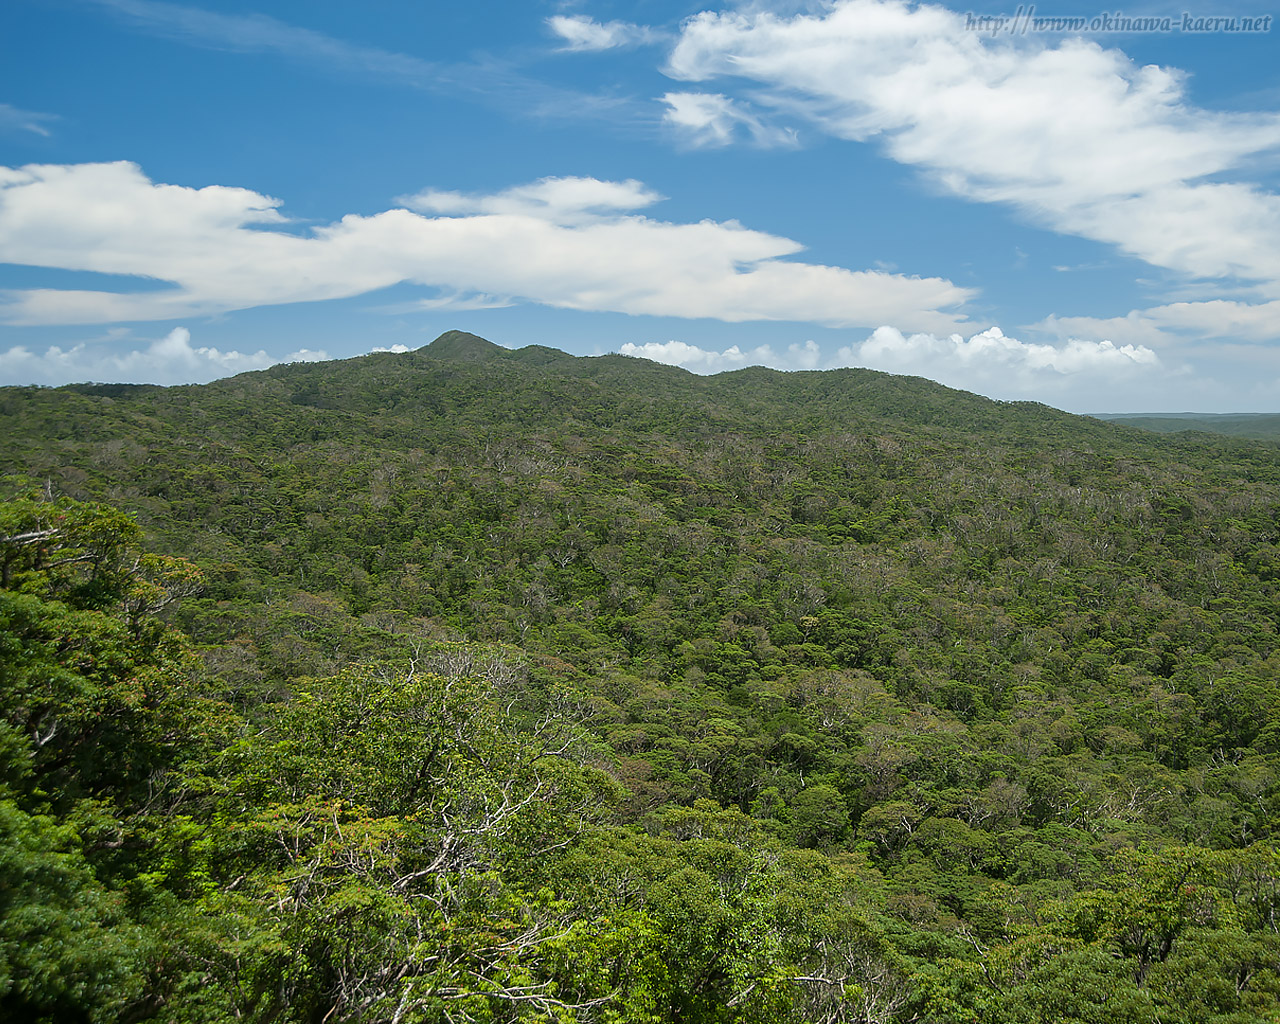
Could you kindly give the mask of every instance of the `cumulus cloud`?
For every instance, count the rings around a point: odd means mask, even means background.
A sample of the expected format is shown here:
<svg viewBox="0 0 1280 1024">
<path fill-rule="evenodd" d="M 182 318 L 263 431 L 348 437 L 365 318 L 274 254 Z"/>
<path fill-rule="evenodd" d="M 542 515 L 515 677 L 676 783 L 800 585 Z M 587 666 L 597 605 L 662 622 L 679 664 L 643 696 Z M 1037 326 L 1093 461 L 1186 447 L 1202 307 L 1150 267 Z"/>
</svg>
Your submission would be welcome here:
<svg viewBox="0 0 1280 1024">
<path fill-rule="evenodd" d="M 400 207 L 370 216 L 351 215 L 303 233 L 291 230 L 275 199 L 246 189 L 214 185 L 198 189 L 151 182 L 134 163 L 0 168 L 0 262 L 129 276 L 169 286 L 137 291 L 25 289 L 0 294 L 0 322 L 19 324 L 99 323 L 184 318 L 258 306 L 351 297 L 409 281 L 459 299 L 483 294 L 487 301 L 525 301 L 568 309 L 739 321 L 794 320 L 836 325 L 902 324 L 907 330 L 950 331 L 964 319 L 953 310 L 973 294 L 945 279 L 846 269 L 791 260 L 803 248 L 798 242 L 728 222 L 669 223 L 635 213 L 660 198 L 637 181 L 605 182 L 590 178 L 554 178 L 487 196 L 425 191 L 405 203 L 435 216 Z"/>
<path fill-rule="evenodd" d="M 747 366 L 762 366 L 787 370 L 817 368 L 822 359 L 820 347 L 813 340 L 789 345 L 784 355 L 777 353 L 768 344 L 744 351 L 737 344 L 721 351 L 705 349 L 676 340 L 661 343 L 651 342 L 642 344 L 624 343 L 619 350 L 621 354 L 649 359 L 653 361 L 682 367 L 701 374 L 711 374 Z"/>
<path fill-rule="evenodd" d="M 1075 408 L 1107 409 L 1108 404 L 1097 405 L 1102 396 L 1114 395 L 1114 401 L 1124 403 L 1146 388 L 1161 385 L 1182 370 L 1166 367 L 1153 349 L 1140 345 L 1072 339 L 1057 345 L 1027 342 L 1006 335 L 996 326 L 966 338 L 958 334 L 943 336 L 927 333 L 906 334 L 895 327 L 881 326 L 862 342 L 839 349 L 835 365 L 861 366 L 893 373 L 926 377 L 949 386 L 1003 399 L 1033 399 Z"/>
<path fill-rule="evenodd" d="M 52 345 L 40 353 L 23 346 L 16 346 L 0 353 L 0 384 L 58 385 L 70 382 L 177 384 L 182 383 L 200 383 L 250 370 L 260 369 L 282 362 L 316 361 L 329 358 L 325 352 L 302 349 L 280 358 L 270 356 L 262 350 L 249 354 L 192 345 L 189 330 L 180 326 L 143 347 L 122 351 L 99 342 L 82 342 L 67 348 Z"/>
<path fill-rule="evenodd" d="M 942 338 L 927 334 L 905 335 L 895 328 L 885 326 L 878 329 L 856 349 L 841 349 L 841 357 L 873 362 L 878 368 L 917 373 L 921 367 L 946 365 L 951 367 L 977 370 L 983 373 L 1037 373 L 1048 371 L 1064 375 L 1103 370 L 1112 372 L 1159 365 L 1159 356 L 1150 348 L 1128 344 L 1117 346 L 1108 340 L 1097 342 L 1072 339 L 1060 346 L 1024 342 L 1006 335 L 996 326 L 967 338 L 957 334 Z"/>
<path fill-rule="evenodd" d="M 931 379 L 947 386 L 1005 400 L 1032 400 L 1083 413 L 1162 411 L 1191 408 L 1228 411 L 1246 406 L 1269 408 L 1274 402 L 1280 352 L 1269 346 L 1214 345 L 1215 358 L 1230 349 L 1230 365 L 1217 358 L 1212 374 L 1144 345 L 1103 339 L 1068 338 L 1055 343 L 1031 342 L 1007 335 L 995 326 L 969 335 L 907 332 L 884 325 L 861 339 L 830 353 L 811 340 L 786 346 L 704 348 L 680 341 L 623 344 L 621 353 L 679 366 L 704 375 L 756 365 L 783 370 L 830 369 L 860 367 Z"/>
<path fill-rule="evenodd" d="M 925 376 L 948 383 L 962 378 L 969 382 L 1020 379 L 1026 381 L 1105 374 L 1109 376 L 1162 368 L 1158 354 L 1146 346 L 1072 339 L 1058 345 L 1025 342 L 1006 335 L 995 326 L 966 338 L 958 334 L 943 336 L 926 333 L 905 334 L 893 326 L 881 326 L 862 342 L 840 348 L 833 358 L 826 358 L 815 340 L 791 344 L 782 353 L 767 345 L 745 350 L 736 345 L 723 350 L 704 349 L 678 340 L 621 345 L 619 352 L 706 373 L 754 365 L 790 370 L 863 366 L 897 373 Z"/>
<path fill-rule="evenodd" d="M 664 121 L 695 146 L 725 146 L 744 133 L 757 144 L 764 146 L 794 145 L 796 141 L 795 131 L 768 124 L 743 104 L 722 94 L 713 94 L 698 92 L 669 92 L 661 98 L 668 108 L 664 115 Z"/>
<path fill-rule="evenodd" d="M 547 19 L 547 26 L 566 43 L 562 50 L 574 52 L 598 52 L 622 47 L 647 44 L 659 37 L 650 28 L 616 20 L 602 24 L 585 15 L 558 15 Z"/>
<path fill-rule="evenodd" d="M 686 22 L 665 69 L 673 78 L 693 82 L 746 80 L 754 101 L 785 109 L 839 138 L 880 141 L 893 159 L 924 170 L 950 192 L 975 200 L 1013 204 L 1033 220 L 1057 230 L 1099 240 L 1156 265 L 1197 277 L 1239 276 L 1280 291 L 1280 198 L 1249 182 L 1223 180 L 1250 159 L 1280 145 L 1280 114 L 1226 113 L 1198 109 L 1187 101 L 1184 76 L 1175 69 L 1136 65 L 1123 53 L 1083 39 L 1052 40 L 1040 35 L 993 37 L 965 29 L 965 16 L 940 7 L 889 0 L 835 0 L 816 13 L 784 17 L 755 6 L 739 12 L 699 14 Z"/>
</svg>

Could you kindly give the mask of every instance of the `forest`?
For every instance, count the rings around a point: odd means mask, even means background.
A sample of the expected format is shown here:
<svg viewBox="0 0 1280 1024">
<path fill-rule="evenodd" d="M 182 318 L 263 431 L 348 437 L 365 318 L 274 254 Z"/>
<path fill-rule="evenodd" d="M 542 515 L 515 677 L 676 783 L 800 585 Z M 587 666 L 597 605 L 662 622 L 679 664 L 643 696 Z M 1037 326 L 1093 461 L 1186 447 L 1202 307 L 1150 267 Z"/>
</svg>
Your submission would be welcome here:
<svg viewBox="0 0 1280 1024">
<path fill-rule="evenodd" d="M 1224 434 L 1160 433 L 860 369 L 786 373 L 754 368 L 708 377 L 620 355 L 581 358 L 537 346 L 511 350 L 453 331 L 418 351 L 278 367 L 195 387 L 96 385 L 0 389 L 0 1019 L 26 1022 L 732 1024 L 1251 1024 L 1280 1018 L 1280 442 Z"/>
</svg>

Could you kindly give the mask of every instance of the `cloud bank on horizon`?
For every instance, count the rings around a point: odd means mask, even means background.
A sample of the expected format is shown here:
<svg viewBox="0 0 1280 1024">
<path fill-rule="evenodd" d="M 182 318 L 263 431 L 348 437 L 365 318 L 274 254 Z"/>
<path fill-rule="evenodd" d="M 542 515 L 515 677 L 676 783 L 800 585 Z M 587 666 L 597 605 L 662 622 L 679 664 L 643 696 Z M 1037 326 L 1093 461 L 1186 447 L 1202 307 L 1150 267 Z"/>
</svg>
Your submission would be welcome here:
<svg viewBox="0 0 1280 1024">
<path fill-rule="evenodd" d="M 842 347 L 826 358 L 812 339 L 779 352 L 767 345 L 745 350 L 736 345 L 717 352 L 677 341 L 622 345 L 621 353 L 681 367 L 705 375 L 757 365 L 786 370 L 862 367 L 944 381 L 954 388 L 987 394 L 998 388 L 1010 399 L 1046 399 L 1086 385 L 1099 397 L 1118 395 L 1136 382 L 1175 393 L 1182 388 L 1187 369 L 1167 366 L 1155 351 L 1145 346 L 1073 339 L 1062 345 L 1030 343 L 1006 335 L 996 326 L 967 337 L 956 333 L 942 337 L 927 333 L 905 334 L 893 327 L 876 328 L 867 338 Z"/>
<path fill-rule="evenodd" d="M 468 187 L 450 163 L 398 164 L 382 200 L 344 188 L 341 145 L 327 174 L 273 146 L 279 199 L 261 187 L 254 147 L 195 148 L 221 172 L 182 171 L 171 147 L 154 146 L 146 129 L 109 148 L 84 141 L 85 106 L 51 45 L 32 55 L 27 91 L 0 101 L 0 138 L 31 157 L 0 167 L 0 383 L 149 377 L 191 381 L 333 350 L 337 356 L 418 346 L 452 314 L 509 345 L 598 330 L 578 351 L 611 348 L 708 373 L 755 363 L 791 370 L 856 365 L 921 375 L 997 397 L 1036 398 L 1079 409 L 1169 402 L 1280 403 L 1280 124 L 1273 71 L 1258 70 L 1243 95 L 1197 102 L 1192 87 L 1232 54 L 1220 40 L 1177 51 L 1191 72 L 1126 53 L 1161 40 L 970 31 L 966 13 L 905 0 L 833 0 L 800 8 L 782 0 L 660 17 L 661 2 L 605 19 L 580 8 L 544 16 L 513 3 L 502 47 L 490 16 L 473 20 L 490 53 L 448 38 L 433 48 L 375 14 L 298 26 L 258 12 L 228 14 L 161 0 L 82 0 L 117 47 L 162 56 L 184 53 L 210 76 L 309 77 L 333 90 L 325 129 L 390 160 L 407 135 L 362 131 L 388 111 L 421 112 L 434 132 L 429 153 L 464 153 L 505 132 L 511 140 Z M 301 149 L 316 140 L 303 126 L 323 102 L 305 93 L 264 124 Z M 224 117 L 207 85 L 174 111 L 225 125 L 223 139 L 251 139 L 251 126 Z M 137 59 L 120 87 L 160 103 L 146 60 Z M 343 343 L 313 309 L 331 307 L 368 337 Z M 1028 261 L 1042 267 L 1036 288 L 1026 288 Z M 556 127 L 576 122 L 571 146 Z"/>
<path fill-rule="evenodd" d="M 280 357 L 270 356 L 263 349 L 253 353 L 220 351 L 215 347 L 192 345 L 190 331 L 178 326 L 162 337 L 142 342 L 142 347 L 113 352 L 91 342 L 81 342 L 67 349 L 52 345 L 42 353 L 33 352 L 20 345 L 0 353 L 0 378 L 20 379 L 27 384 L 54 386 L 68 382 L 127 383 L 167 385 L 201 383 L 282 363 L 323 361 L 330 357 L 324 350 L 299 350 Z M 126 339 L 130 331 L 114 333 L 114 340 Z"/>
</svg>

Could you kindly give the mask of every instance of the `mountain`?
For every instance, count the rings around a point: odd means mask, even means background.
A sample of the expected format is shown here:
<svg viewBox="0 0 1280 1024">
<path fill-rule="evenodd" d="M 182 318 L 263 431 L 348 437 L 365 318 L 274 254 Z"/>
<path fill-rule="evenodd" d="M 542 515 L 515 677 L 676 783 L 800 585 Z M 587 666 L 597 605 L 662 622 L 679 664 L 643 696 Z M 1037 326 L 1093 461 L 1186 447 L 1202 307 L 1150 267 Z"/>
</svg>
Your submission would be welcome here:
<svg viewBox="0 0 1280 1024">
<path fill-rule="evenodd" d="M 999 403 L 915 378 L 902 378 L 864 369 L 786 373 L 755 367 L 709 377 L 627 356 L 576 357 L 538 345 L 510 351 L 466 332 L 450 331 L 421 349 L 405 354 L 380 353 L 336 362 L 285 364 L 200 386 L 167 388 L 145 385 L 75 385 L 61 389 L 9 388 L 0 390 L 8 423 L 20 430 L 24 414 L 40 417 L 56 407 L 60 419 L 74 421 L 78 411 L 103 410 L 118 400 L 145 416 L 159 416 L 167 426 L 186 425 L 193 414 L 207 421 L 225 407 L 219 437 L 238 435 L 236 402 L 274 414 L 285 404 L 329 410 L 344 416 L 379 417 L 393 425 L 395 411 L 429 414 L 442 402 L 497 420 L 510 419 L 521 402 L 537 402 L 541 426 L 551 426 L 555 417 L 573 413 L 582 396 L 598 397 L 605 408 L 591 410 L 593 416 L 612 416 L 608 409 L 624 407 L 627 416 L 647 409 L 650 416 L 670 416 L 687 423 L 707 412 L 718 422 L 738 430 L 828 429 L 876 424 L 983 431 L 1068 429 L 1087 437 L 1099 430 L 1087 420 L 1031 403 Z M 506 403 L 479 397 L 484 388 L 514 389 Z"/>
<path fill-rule="evenodd" d="M 445 333 L 420 350 L 420 354 L 436 359 L 447 360 L 484 362 L 500 355 L 504 350 L 490 341 L 466 332 L 454 330 Z"/>
<path fill-rule="evenodd" d="M 100 979 L 94 1019 L 147 1019 L 180 1004 L 191 1019 L 213 1019 L 219 1000 L 247 1019 L 413 1019 L 639 1021 L 1255 1021 L 1280 1011 L 1277 821 L 1280 787 L 1280 446 L 1195 432 L 1166 435 L 862 369 L 793 373 L 751 368 L 711 377 L 620 355 L 584 358 L 451 332 L 417 351 L 276 367 L 197 387 L 0 388 L 0 465 L 11 499 L 0 505 L 0 692 L 5 698 L 0 767 L 22 840 L 62 874 L 0 869 L 0 891 L 51 909 L 40 928 L 112 941 L 0 943 L 0 950 L 58 950 Z M 0 1011 L 39 1020 L 35 1010 L 0 993 Z"/>
</svg>

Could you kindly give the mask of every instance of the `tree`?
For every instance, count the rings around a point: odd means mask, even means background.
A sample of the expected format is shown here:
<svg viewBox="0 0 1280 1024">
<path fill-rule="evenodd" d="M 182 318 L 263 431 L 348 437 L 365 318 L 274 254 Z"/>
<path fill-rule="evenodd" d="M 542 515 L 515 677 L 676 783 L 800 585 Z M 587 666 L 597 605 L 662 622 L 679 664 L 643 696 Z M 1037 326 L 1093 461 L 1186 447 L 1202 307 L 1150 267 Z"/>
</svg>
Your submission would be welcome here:
<svg viewBox="0 0 1280 1024">
<path fill-rule="evenodd" d="M 7 794 L 0 798 L 0 1017 L 46 1024 L 78 1019 L 94 1022 L 113 1021 L 137 996 L 143 984 L 141 929 L 128 919 L 121 894 L 111 892 L 98 880 L 82 849 L 80 831 L 88 822 L 29 813 Z M 0 723 L 0 759 L 10 779 L 29 772 L 28 744 L 8 726 Z"/>
<path fill-rule="evenodd" d="M 0 718 L 31 740 L 33 777 L 56 799 L 108 795 L 117 802 L 135 797 L 153 773 L 181 756 L 179 747 L 216 727 L 217 713 L 193 684 L 192 654 L 186 638 L 157 619 L 156 612 L 200 587 L 200 572 L 189 562 L 140 552 L 138 528 L 131 518 L 110 507 L 28 495 L 0 505 L 0 560 L 6 567 L 7 588 L 0 590 Z"/>
<path fill-rule="evenodd" d="M 225 883 L 205 899 L 209 913 L 234 913 L 256 921 L 257 947 L 246 960 L 225 959 L 225 985 L 244 994 L 241 1010 L 302 1021 L 317 1018 L 489 1020 L 492 1016 L 556 1014 L 605 1002 L 611 991 L 580 977 L 561 985 L 559 965 L 585 955 L 587 945 L 608 943 L 589 922 L 575 921 L 566 902 L 531 884 L 541 862 L 573 843 L 617 798 L 609 778 L 568 758 L 572 739 L 552 720 L 528 732 L 519 730 L 499 692 L 482 681 L 420 673 L 351 672 L 312 682 L 265 723 L 212 760 L 198 784 L 209 804 L 208 870 Z"/>
<path fill-rule="evenodd" d="M 834 787 L 823 783 L 801 789 L 791 801 L 790 814 L 798 844 L 807 847 L 829 848 L 843 841 L 848 834 L 850 821 L 848 809 L 844 796 Z"/>
<path fill-rule="evenodd" d="M 0 589 L 0 1011 L 7 1019 L 41 1021 L 142 1019 L 156 1008 L 158 965 L 170 951 L 161 933 L 148 928 L 158 832 L 164 827 L 147 809 L 163 788 L 161 777 L 216 738 L 226 717 L 195 688 L 186 639 L 153 616 L 159 609 L 197 585 L 200 577 L 191 564 L 141 553 L 136 523 L 116 510 L 33 493 L 0 505 L 0 563 L 5 587 Z"/>
</svg>

